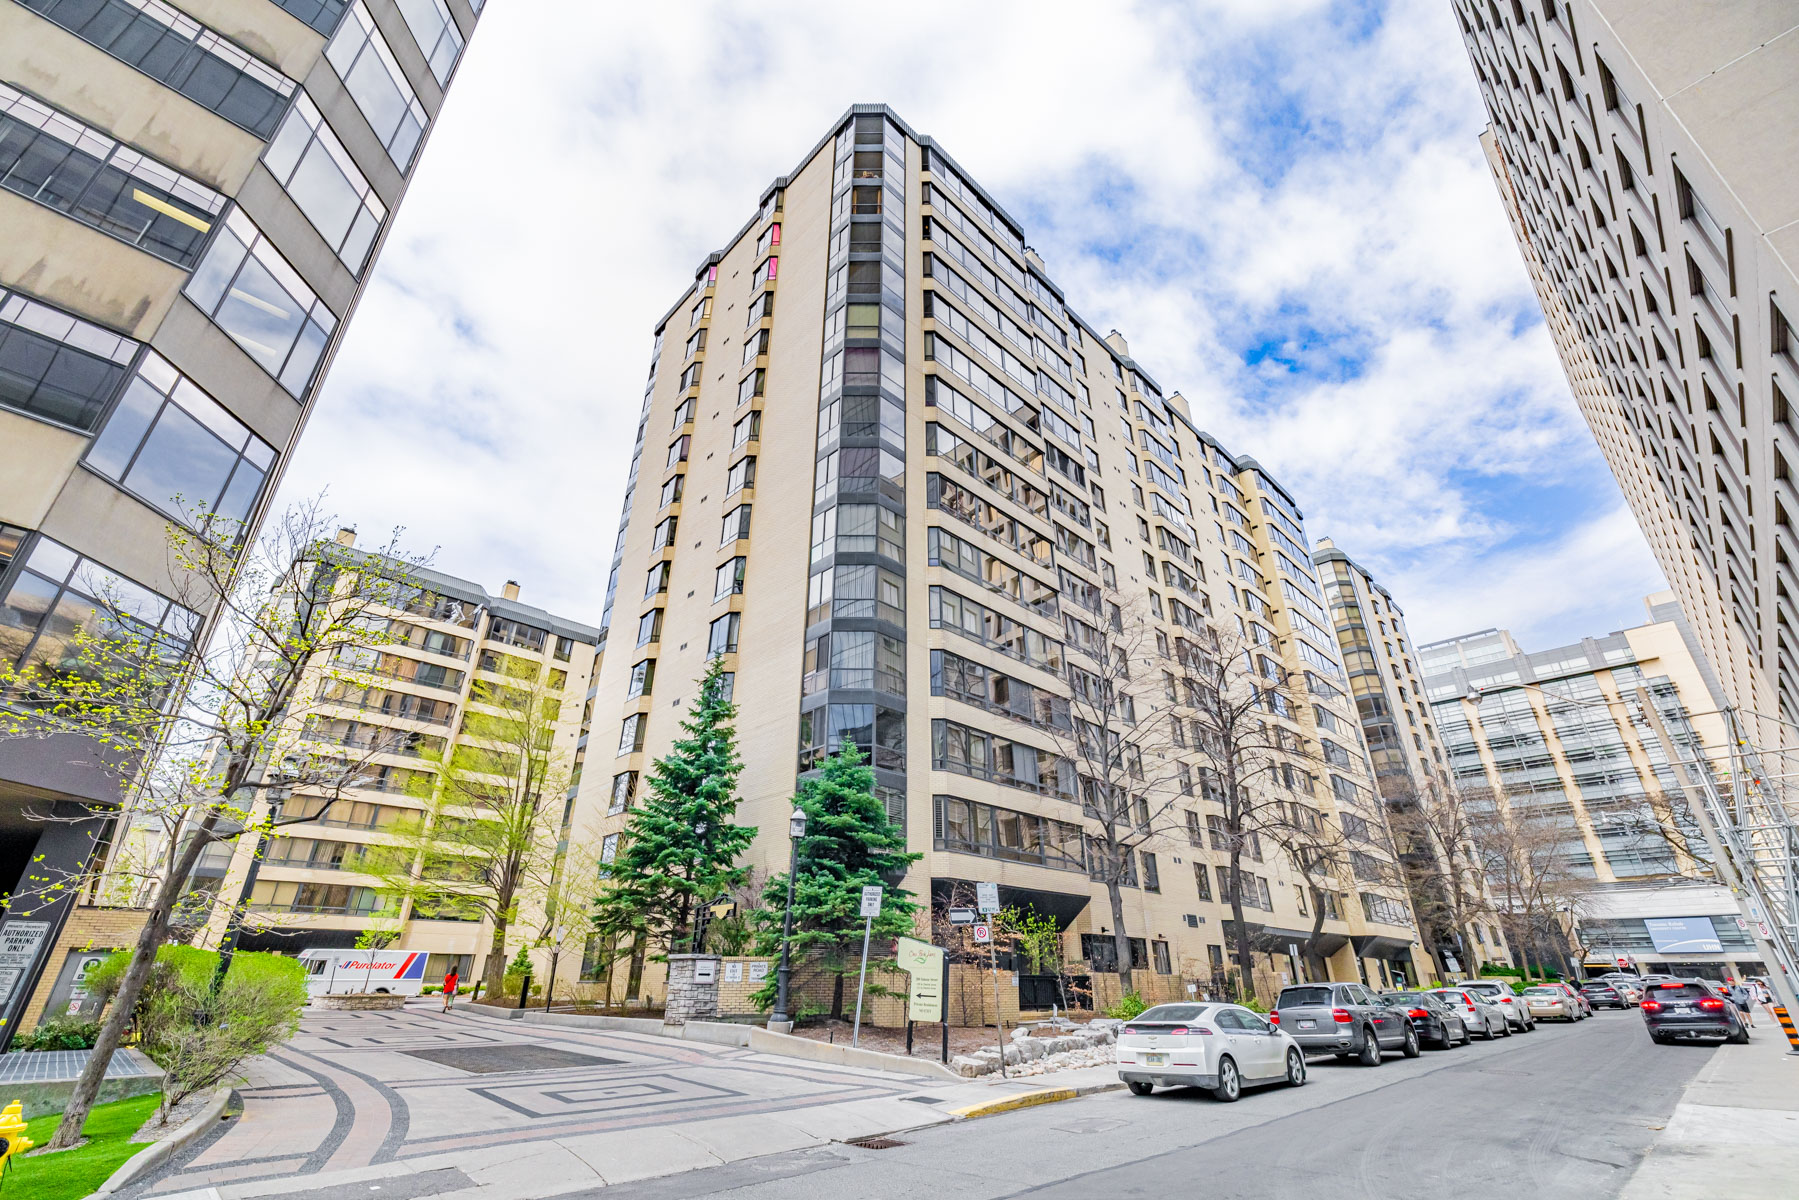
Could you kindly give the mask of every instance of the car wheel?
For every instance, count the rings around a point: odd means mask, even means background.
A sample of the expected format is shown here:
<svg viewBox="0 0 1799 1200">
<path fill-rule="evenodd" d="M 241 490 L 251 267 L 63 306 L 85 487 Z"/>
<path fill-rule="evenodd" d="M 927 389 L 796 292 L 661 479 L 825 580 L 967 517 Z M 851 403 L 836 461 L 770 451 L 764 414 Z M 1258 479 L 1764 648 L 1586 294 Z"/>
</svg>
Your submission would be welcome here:
<svg viewBox="0 0 1799 1200">
<path fill-rule="evenodd" d="M 1286 1081 L 1289 1087 L 1302 1087 L 1306 1081 L 1306 1067 L 1304 1057 L 1298 1049 L 1289 1049 L 1287 1057 L 1287 1070 Z"/>
<path fill-rule="evenodd" d="M 1237 1066 L 1231 1058 L 1227 1056 L 1220 1059 L 1218 1071 L 1219 1084 L 1212 1090 L 1212 1095 L 1221 1102 L 1235 1102 L 1241 1096 L 1241 1081 Z"/>
<path fill-rule="evenodd" d="M 1382 1059 L 1382 1053 L 1375 1030 L 1371 1027 L 1364 1030 L 1363 1043 L 1358 1055 L 1358 1062 L 1364 1066 L 1378 1066 Z"/>
<path fill-rule="evenodd" d="M 1131 1093 L 1136 1096 L 1148 1096 L 1154 1091 L 1152 1083 L 1140 1081 L 1128 1081 L 1128 1086 Z"/>
<path fill-rule="evenodd" d="M 1750 1043 L 1750 1037 L 1749 1030 L 1745 1027 L 1739 1026 L 1737 1030 L 1726 1039 L 1729 1044 L 1735 1044 L 1740 1045 Z"/>
<path fill-rule="evenodd" d="M 1495 1039 L 1497 1035 L 1492 1030 L 1485 1017 L 1483 1015 L 1482 1020 L 1482 1040 L 1491 1041 Z"/>
<path fill-rule="evenodd" d="M 1505 1038 L 1509 1038 L 1514 1035 L 1509 1020 L 1504 1023 L 1501 1036 Z"/>
<path fill-rule="evenodd" d="M 1465 1046 L 1470 1045 L 1472 1041 L 1472 1035 L 1465 1022 L 1462 1023 L 1462 1035 L 1460 1045 Z"/>
<path fill-rule="evenodd" d="M 1415 1030 L 1408 1025 L 1402 1049 L 1405 1058 L 1417 1058 L 1420 1054 L 1420 1047 L 1419 1038 Z"/>
<path fill-rule="evenodd" d="M 1659 1033 L 1651 1032 L 1650 1035 L 1653 1042 L 1657 1044 L 1668 1044 L 1668 1039 L 1663 1035 Z"/>
</svg>

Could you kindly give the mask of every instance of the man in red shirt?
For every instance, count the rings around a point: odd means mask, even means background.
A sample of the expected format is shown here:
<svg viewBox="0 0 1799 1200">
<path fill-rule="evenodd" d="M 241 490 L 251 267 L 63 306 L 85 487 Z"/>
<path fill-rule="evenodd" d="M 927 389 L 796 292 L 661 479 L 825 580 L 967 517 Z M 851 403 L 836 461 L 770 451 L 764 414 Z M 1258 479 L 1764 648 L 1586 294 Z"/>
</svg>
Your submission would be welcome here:
<svg viewBox="0 0 1799 1200">
<path fill-rule="evenodd" d="M 452 966 L 443 978 L 443 992 L 444 1002 L 442 1011 L 448 1012 L 459 985 L 459 975 L 456 967 Z"/>
</svg>

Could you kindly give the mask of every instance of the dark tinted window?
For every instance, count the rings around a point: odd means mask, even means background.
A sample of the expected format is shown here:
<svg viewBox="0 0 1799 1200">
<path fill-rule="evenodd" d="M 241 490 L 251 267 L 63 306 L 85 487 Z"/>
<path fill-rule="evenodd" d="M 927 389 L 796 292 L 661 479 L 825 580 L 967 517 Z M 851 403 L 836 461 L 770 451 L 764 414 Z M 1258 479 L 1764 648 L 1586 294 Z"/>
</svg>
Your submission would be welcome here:
<svg viewBox="0 0 1799 1200">
<path fill-rule="evenodd" d="M 1653 990 L 1655 998 L 1659 1000 L 1678 999 L 1698 999 L 1710 996 L 1710 991 L 1699 983 L 1663 983 L 1655 986 Z"/>
<path fill-rule="evenodd" d="M 1396 1004 L 1413 1005 L 1426 1003 L 1435 998 L 1419 992 L 1397 992 L 1385 995 L 1383 999 Z"/>
<path fill-rule="evenodd" d="M 1327 987 L 1290 987 L 1282 991 L 1276 1006 L 1280 1008 L 1308 1005 L 1328 1005 L 1332 1003 L 1331 990 Z"/>
<path fill-rule="evenodd" d="M 1206 1011 L 1207 1005 L 1158 1005 L 1146 1011 L 1128 1023 L 1178 1023 L 1197 1019 Z"/>
</svg>

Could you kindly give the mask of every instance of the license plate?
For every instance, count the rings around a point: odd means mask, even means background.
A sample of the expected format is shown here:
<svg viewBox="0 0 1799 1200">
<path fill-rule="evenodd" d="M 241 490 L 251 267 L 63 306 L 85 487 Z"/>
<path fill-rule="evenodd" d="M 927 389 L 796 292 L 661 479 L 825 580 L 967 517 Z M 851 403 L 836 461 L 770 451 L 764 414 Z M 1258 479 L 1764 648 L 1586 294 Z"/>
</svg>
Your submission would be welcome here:
<svg viewBox="0 0 1799 1200">
<path fill-rule="evenodd" d="M 1313 1029 L 1317 1026 L 1315 1020 L 1300 1020 L 1297 1026 L 1301 1029 Z"/>
<path fill-rule="evenodd" d="M 1168 1058 L 1167 1054 L 1150 1053 L 1144 1055 L 1144 1063 L 1148 1066 L 1163 1066 L 1167 1064 Z"/>
</svg>

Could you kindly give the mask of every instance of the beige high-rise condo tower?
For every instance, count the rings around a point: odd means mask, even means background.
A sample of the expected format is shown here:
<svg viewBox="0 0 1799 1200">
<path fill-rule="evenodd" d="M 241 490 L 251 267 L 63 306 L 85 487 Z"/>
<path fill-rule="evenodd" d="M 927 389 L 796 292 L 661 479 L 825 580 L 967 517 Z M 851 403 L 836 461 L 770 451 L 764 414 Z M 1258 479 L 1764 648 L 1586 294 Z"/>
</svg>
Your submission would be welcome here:
<svg viewBox="0 0 1799 1200">
<path fill-rule="evenodd" d="M 1596 0 L 1453 0 L 1492 123 L 1482 141 L 1577 401 L 1724 689 L 1763 748 L 1794 743 L 1799 711 L 1799 542 L 1793 528 L 1799 497 L 1790 467 L 1799 451 L 1792 405 L 1799 401 L 1799 349 L 1790 322 L 1799 316 L 1799 40 L 1799 7 L 1787 0 L 1695 0 L 1661 5 Z"/>
<path fill-rule="evenodd" d="M 1266 729 L 1295 755 L 1269 787 L 1292 808 L 1347 832 L 1341 875 L 1314 892 L 1275 845 L 1254 842 L 1241 888 L 1260 987 L 1321 975 L 1382 983 L 1428 971 L 1403 893 L 1297 504 L 1261 467 L 1198 430 L 1178 393 L 1164 394 L 1116 331 L 1102 336 L 1072 311 L 1012 217 L 939 147 L 882 106 L 857 106 L 762 196 L 758 211 L 699 271 L 659 325 L 613 566 L 576 828 L 594 824 L 607 852 L 617 845 L 650 763 L 668 747 L 709 658 L 723 656 L 740 710 L 742 820 L 759 828 L 752 865 L 785 870 L 787 815 L 797 776 L 849 741 L 872 757 L 879 792 L 919 861 L 905 886 L 940 903 L 957 883 L 997 882 L 1002 904 L 1028 905 L 1061 925 L 1066 955 L 1099 982 L 1117 967 L 1107 890 L 1090 878 L 1095 828 L 1067 731 L 1108 630 L 1143 629 L 1119 723 L 1178 717 L 1166 756 L 1173 807 L 1133 852 L 1123 921 L 1145 996 L 1223 984 L 1231 951 L 1221 817 L 1171 669 L 1216 627 L 1247 646 L 1241 657 L 1262 680 L 1304 681 L 1305 704 L 1267 698 Z M 1310 941 L 1316 904 L 1326 912 L 1322 938 Z M 1021 975 L 1019 1004 L 1037 1008 Z"/>
<path fill-rule="evenodd" d="M 210 615 L 178 606 L 164 526 L 227 517 L 255 528 L 320 387 L 476 22 L 478 0 L 0 0 L 0 657 L 8 665 L 59 662 L 73 630 L 93 620 L 97 596 L 118 599 L 173 652 L 190 645 Z M 118 797 L 106 774 L 81 765 L 90 756 L 55 739 L 0 743 L 0 890 L 10 891 L 33 860 L 44 870 L 74 868 L 107 818 L 49 824 L 25 820 L 26 806 L 75 819 Z M 61 904 L 40 905 L 28 923 L 6 914 L 9 961 L 0 968 L 0 1018 L 23 1006 L 66 913 Z"/>
</svg>

